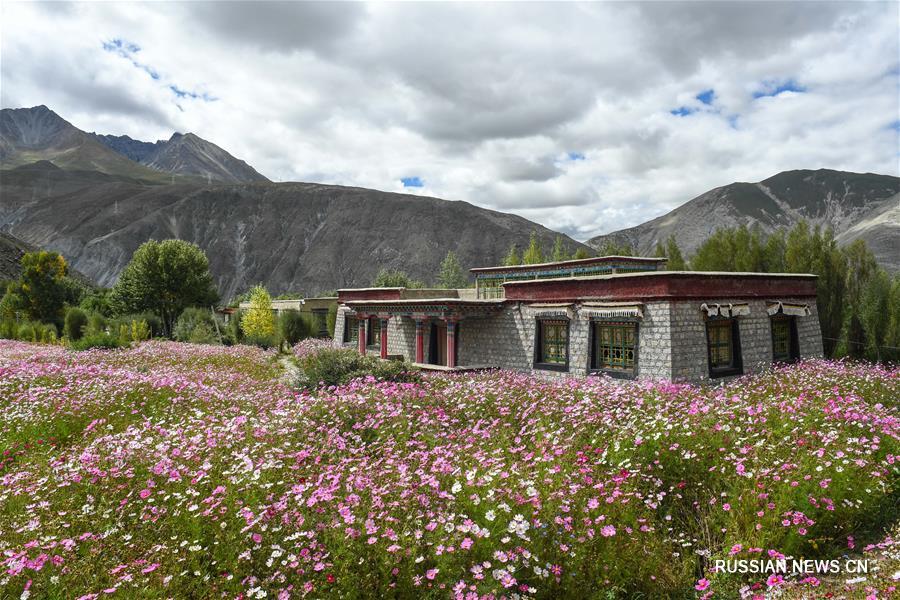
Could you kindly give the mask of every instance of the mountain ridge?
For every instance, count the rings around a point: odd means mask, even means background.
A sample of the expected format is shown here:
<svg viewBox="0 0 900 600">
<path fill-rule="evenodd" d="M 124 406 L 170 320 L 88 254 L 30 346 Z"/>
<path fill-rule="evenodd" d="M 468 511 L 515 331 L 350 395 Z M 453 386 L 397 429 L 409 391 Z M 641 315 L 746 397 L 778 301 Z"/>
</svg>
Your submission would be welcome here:
<svg viewBox="0 0 900 600">
<path fill-rule="evenodd" d="M 657 243 L 664 243 L 672 234 L 687 257 L 693 254 L 702 242 L 718 228 L 758 225 L 766 235 L 779 228 L 791 228 L 802 218 L 812 226 L 831 227 L 839 244 L 844 245 L 860 238 L 865 240 L 881 264 L 894 273 L 900 271 L 900 188 L 900 178 L 887 175 L 819 169 L 783 171 L 757 183 L 737 182 L 709 190 L 668 212 L 639 225 L 592 238 L 585 243 L 598 250 L 607 242 L 630 245 L 639 253 L 653 253 Z"/>
</svg>

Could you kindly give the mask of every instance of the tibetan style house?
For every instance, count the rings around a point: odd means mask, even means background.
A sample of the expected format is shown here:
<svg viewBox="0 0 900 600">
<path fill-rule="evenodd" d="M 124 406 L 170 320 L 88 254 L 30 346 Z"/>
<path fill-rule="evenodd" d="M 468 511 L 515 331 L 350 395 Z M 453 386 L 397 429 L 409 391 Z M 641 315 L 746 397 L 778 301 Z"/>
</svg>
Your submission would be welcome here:
<svg viewBox="0 0 900 600">
<path fill-rule="evenodd" d="M 455 370 L 490 368 L 526 370 L 555 375 L 579 375 L 605 373 L 616 377 L 700 381 L 758 371 L 772 364 L 822 355 L 822 342 L 816 304 L 816 276 L 805 274 L 686 272 L 665 270 L 665 259 L 613 256 L 530 265 L 475 268 L 475 289 L 432 289 L 376 288 L 339 290 L 335 345 L 352 347 L 387 358 L 403 358 L 428 368 Z"/>
</svg>

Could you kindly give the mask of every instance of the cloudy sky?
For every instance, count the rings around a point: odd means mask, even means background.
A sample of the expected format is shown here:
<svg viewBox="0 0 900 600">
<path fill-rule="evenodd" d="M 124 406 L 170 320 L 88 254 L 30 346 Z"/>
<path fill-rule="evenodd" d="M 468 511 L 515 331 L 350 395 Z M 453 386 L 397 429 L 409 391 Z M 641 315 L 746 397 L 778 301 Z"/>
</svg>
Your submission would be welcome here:
<svg viewBox="0 0 900 600">
<path fill-rule="evenodd" d="M 188 130 L 223 147 L 273 180 L 315 181 L 466 200 L 482 206 L 515 213 L 581 239 L 644 222 L 713 187 L 736 181 L 758 181 L 785 169 L 828 168 L 898 175 L 900 140 L 900 3 L 729 2 L 503 3 L 155 3 L 28 4 L 5 1 L 0 6 L 0 100 L 3 108 L 46 104 L 81 129 L 155 141 Z"/>
</svg>

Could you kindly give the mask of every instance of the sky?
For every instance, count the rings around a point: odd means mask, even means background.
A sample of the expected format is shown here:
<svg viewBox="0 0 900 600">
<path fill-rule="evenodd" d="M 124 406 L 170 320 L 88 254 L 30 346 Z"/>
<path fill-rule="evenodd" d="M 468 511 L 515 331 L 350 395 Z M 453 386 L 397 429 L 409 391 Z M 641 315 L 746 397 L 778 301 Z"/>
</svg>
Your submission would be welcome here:
<svg viewBox="0 0 900 600">
<path fill-rule="evenodd" d="M 714 187 L 737 181 L 759 181 L 784 170 L 826 168 L 900 176 L 900 3 L 856 2 L 373 3 L 315 2 L 0 3 L 0 107 L 48 106 L 80 129 L 150 141 L 169 138 L 174 131 L 194 133 L 228 150 L 274 181 L 312 181 L 463 200 L 488 208 L 515 213 L 581 240 L 648 221 Z"/>
</svg>

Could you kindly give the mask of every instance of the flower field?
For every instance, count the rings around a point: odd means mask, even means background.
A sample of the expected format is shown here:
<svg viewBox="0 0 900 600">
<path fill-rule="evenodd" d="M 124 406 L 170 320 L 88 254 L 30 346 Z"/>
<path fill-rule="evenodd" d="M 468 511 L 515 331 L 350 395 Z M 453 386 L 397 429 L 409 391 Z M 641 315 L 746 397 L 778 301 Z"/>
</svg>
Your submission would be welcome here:
<svg viewBox="0 0 900 600">
<path fill-rule="evenodd" d="M 814 360 L 713 388 L 659 383 L 624 383 L 601 379 L 551 381 L 509 372 L 425 376 L 421 383 L 395 383 L 361 379 L 341 387 L 298 392 L 282 383 L 282 366 L 273 352 L 149 341 L 126 351 L 72 353 L 65 348 L 0 341 L 0 596 L 13 598 L 320 597 L 548 598 L 806 596 L 892 597 L 900 584 L 896 523 L 900 513 L 899 369 Z M 728 558 L 844 558 L 875 558 L 877 570 L 863 576 L 772 576 L 713 572 L 713 560 Z"/>
</svg>

